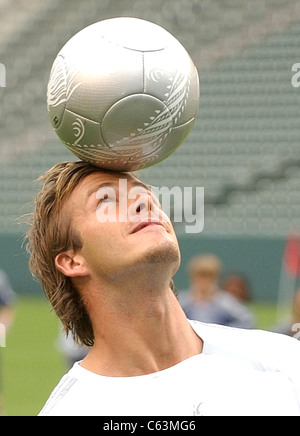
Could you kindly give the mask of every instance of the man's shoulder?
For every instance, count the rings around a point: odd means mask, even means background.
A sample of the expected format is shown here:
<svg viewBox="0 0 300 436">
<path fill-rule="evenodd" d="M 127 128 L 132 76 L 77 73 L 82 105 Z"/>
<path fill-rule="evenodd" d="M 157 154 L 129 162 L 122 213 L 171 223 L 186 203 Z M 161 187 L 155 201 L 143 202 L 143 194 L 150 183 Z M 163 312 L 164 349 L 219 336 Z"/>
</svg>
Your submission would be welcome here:
<svg viewBox="0 0 300 436">
<path fill-rule="evenodd" d="M 76 398 L 76 391 L 75 387 L 78 382 L 78 378 L 73 376 L 72 368 L 68 373 L 63 376 L 58 384 L 52 392 L 46 403 L 40 412 L 38 416 L 46 416 L 48 415 L 53 416 L 60 415 L 58 416 L 73 414 L 74 410 L 72 410 L 74 406 L 73 402 L 73 398 Z"/>
<path fill-rule="evenodd" d="M 204 342 L 204 352 L 208 354 L 222 354 L 240 361 L 259 370 L 264 370 L 281 371 L 291 373 L 299 373 L 300 355 L 300 341 L 288 336 L 263 330 L 233 328 L 214 324 L 208 324 L 195 321 L 190 321 L 191 325 L 197 334 L 201 337 Z"/>
</svg>

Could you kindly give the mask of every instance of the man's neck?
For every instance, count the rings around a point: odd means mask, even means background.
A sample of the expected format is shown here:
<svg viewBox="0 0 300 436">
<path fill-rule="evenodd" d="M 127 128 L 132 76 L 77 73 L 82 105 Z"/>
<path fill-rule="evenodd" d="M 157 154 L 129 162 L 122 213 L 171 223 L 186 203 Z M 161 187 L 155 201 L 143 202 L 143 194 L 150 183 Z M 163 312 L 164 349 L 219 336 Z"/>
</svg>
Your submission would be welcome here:
<svg viewBox="0 0 300 436">
<path fill-rule="evenodd" d="M 138 297 L 131 301 L 115 304 L 108 300 L 98 305 L 94 304 L 92 315 L 92 320 L 95 338 L 95 343 L 89 355 L 82 361 L 81 365 L 92 372 L 106 376 L 137 376 L 156 372 L 170 367 L 194 355 L 201 353 L 203 344 L 201 340 L 192 329 L 173 292 L 169 288 L 163 297 L 155 292 L 144 293 L 143 298 Z"/>
</svg>

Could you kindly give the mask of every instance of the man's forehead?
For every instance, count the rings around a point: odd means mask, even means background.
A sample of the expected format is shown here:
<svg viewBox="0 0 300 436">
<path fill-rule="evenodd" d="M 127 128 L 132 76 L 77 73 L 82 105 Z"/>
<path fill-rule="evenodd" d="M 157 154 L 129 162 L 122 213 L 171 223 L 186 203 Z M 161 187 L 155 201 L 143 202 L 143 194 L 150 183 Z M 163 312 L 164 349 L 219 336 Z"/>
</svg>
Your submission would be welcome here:
<svg viewBox="0 0 300 436">
<path fill-rule="evenodd" d="M 138 178 L 132 173 L 125 173 L 106 170 L 102 170 L 104 171 L 99 171 L 92 173 L 85 177 L 84 181 L 85 180 L 92 183 L 95 180 L 102 182 L 113 182 L 117 181 L 121 179 L 134 180 L 138 180 Z"/>
<path fill-rule="evenodd" d="M 126 173 L 107 171 L 97 171 L 97 172 L 90 174 L 80 181 L 79 185 L 74 189 L 76 195 L 79 191 L 84 197 L 88 198 L 92 194 L 98 190 L 102 186 L 112 186 L 118 188 L 120 180 L 124 181 L 125 179 L 129 186 L 135 186 L 137 185 L 149 190 L 149 187 L 138 179 L 133 173 Z"/>
</svg>

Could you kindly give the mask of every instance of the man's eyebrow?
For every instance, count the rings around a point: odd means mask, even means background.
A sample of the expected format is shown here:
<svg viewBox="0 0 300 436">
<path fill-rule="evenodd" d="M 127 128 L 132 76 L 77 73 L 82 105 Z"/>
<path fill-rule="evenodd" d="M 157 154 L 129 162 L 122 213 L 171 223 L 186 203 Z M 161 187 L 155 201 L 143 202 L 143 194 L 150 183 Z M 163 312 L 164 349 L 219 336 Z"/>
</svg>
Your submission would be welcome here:
<svg viewBox="0 0 300 436">
<path fill-rule="evenodd" d="M 92 194 L 97 192 L 100 188 L 105 187 L 111 187 L 116 186 L 117 183 L 115 182 L 104 182 L 94 187 L 87 191 L 86 200 L 87 202 L 89 198 L 90 198 Z"/>
<path fill-rule="evenodd" d="M 91 188 L 87 193 L 86 200 L 87 201 L 93 193 L 97 192 L 100 188 L 107 187 L 119 187 L 119 182 L 120 178 L 116 181 L 108 182 L 104 182 L 100 184 L 96 187 Z M 142 182 L 137 180 L 133 180 L 132 182 L 126 182 L 129 184 L 133 187 L 137 186 L 140 187 L 141 187 L 148 191 L 151 191 L 151 186 L 146 184 Z M 128 179 L 123 179 L 126 180 Z"/>
<path fill-rule="evenodd" d="M 133 186 L 139 186 L 147 190 L 148 191 L 152 190 L 151 189 L 151 186 L 144 183 L 140 181 L 136 180 L 135 180 L 130 184 Z"/>
</svg>

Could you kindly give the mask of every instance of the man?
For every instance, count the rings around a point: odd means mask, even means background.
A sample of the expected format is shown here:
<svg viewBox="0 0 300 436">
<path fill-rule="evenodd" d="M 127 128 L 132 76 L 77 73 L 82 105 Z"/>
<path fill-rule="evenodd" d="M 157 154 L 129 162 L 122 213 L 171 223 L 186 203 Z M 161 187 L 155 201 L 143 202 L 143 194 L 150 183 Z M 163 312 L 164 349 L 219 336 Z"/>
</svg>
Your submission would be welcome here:
<svg viewBox="0 0 300 436">
<path fill-rule="evenodd" d="M 218 257 L 210 254 L 194 256 L 188 263 L 188 267 L 190 286 L 189 291 L 185 292 L 180 301 L 186 315 L 190 319 L 204 322 L 208 322 L 242 328 L 254 328 L 254 318 L 249 309 L 240 301 L 232 295 L 225 291 L 219 288 L 219 278 L 222 266 Z"/>
<path fill-rule="evenodd" d="M 43 187 L 37 196 L 31 225 L 28 232 L 31 269 L 40 280 L 49 299 L 65 328 L 78 341 L 91 347 L 90 353 L 64 376 L 39 415 L 177 415 L 296 415 L 300 415 L 300 382 L 299 378 L 300 344 L 295 339 L 271 333 L 229 328 L 188 321 L 172 290 L 172 278 L 180 265 L 180 252 L 172 225 L 149 190 L 132 174 L 105 171 L 83 162 L 69 162 L 56 165 L 45 174 Z M 127 193 L 119 187 L 127 187 Z"/>
</svg>

